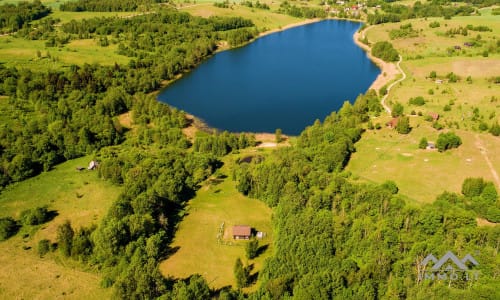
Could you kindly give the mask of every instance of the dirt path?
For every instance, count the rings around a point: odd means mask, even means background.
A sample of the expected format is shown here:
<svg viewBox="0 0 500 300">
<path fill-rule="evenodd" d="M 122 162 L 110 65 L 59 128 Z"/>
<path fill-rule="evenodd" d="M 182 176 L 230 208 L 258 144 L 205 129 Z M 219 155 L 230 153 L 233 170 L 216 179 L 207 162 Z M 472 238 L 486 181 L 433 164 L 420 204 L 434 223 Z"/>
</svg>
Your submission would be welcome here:
<svg viewBox="0 0 500 300">
<path fill-rule="evenodd" d="M 484 146 L 482 141 L 478 135 L 477 134 L 475 135 L 476 141 L 475 145 L 478 149 L 482 155 L 486 162 L 495 181 L 498 187 L 499 189 L 500 187 L 500 178 L 498 174 L 494 168 L 488 156 L 487 150 Z"/>
<path fill-rule="evenodd" d="M 381 104 L 384 108 L 386 112 L 387 112 L 390 116 L 392 112 L 390 108 L 385 102 L 385 101 L 389 95 L 389 93 L 392 87 L 397 84 L 401 82 L 406 79 L 406 73 L 401 69 L 400 64 L 402 61 L 402 57 L 403 56 L 399 55 L 399 60 L 396 65 L 396 66 L 401 74 L 402 74 L 402 77 L 398 80 L 394 82 L 387 87 L 387 92 L 381 100 Z"/>
<path fill-rule="evenodd" d="M 387 89 L 387 94 L 382 98 L 381 103 L 387 113 L 391 115 L 391 109 L 384 103 L 389 94 L 390 89 L 396 84 L 406 79 L 406 75 L 400 66 L 402 59 L 401 55 L 397 64 L 386 62 L 379 58 L 372 55 L 370 47 L 359 40 L 365 37 L 366 32 L 372 27 L 368 27 L 363 30 L 356 32 L 353 37 L 355 43 L 361 48 L 367 52 L 367 56 L 381 69 L 381 72 L 375 80 L 370 87 L 370 89 L 375 89 L 373 90 L 378 91 L 385 85 L 396 78 L 398 74 L 402 74 L 402 78 L 401 78 L 390 85 Z"/>
</svg>

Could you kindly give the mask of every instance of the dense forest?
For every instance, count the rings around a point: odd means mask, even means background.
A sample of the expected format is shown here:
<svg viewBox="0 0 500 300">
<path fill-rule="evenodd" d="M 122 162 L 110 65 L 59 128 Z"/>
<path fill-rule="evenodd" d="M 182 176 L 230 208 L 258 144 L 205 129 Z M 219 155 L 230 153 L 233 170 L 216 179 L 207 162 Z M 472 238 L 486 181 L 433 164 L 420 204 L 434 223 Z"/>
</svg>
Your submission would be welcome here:
<svg viewBox="0 0 500 300">
<path fill-rule="evenodd" d="M 51 9 L 45 6 L 38 0 L 32 2 L 19 2 L 18 5 L 9 3 L 0 5 L 0 33 L 5 33 L 14 32 L 22 28 L 26 24 L 32 21 L 40 19 L 51 13 Z"/>
<path fill-rule="evenodd" d="M 66 23 L 61 26 L 63 33 L 71 35 L 66 39 L 114 35 L 119 41 L 119 52 L 133 58 L 128 65 L 101 66 L 85 64 L 81 66 L 73 65 L 63 71 L 44 71 L 40 72 L 0 66 L 0 95 L 9 96 L 9 106 L 2 106 L 2 115 L 9 120 L 0 127 L 0 159 L 2 167 L 0 171 L 0 188 L 11 182 L 23 180 L 66 160 L 88 154 L 103 147 L 120 143 L 123 139 L 123 130 L 114 117 L 129 110 L 135 93 L 148 93 L 159 89 L 163 80 L 171 79 L 181 73 L 194 67 L 215 50 L 217 41 L 227 39 L 237 44 L 251 38 L 255 32 L 251 21 L 236 17 L 203 19 L 170 10 L 165 10 L 160 13 L 135 17 L 130 19 L 108 18 L 98 18 Z M 49 30 L 38 38 L 48 40 L 57 39 L 61 33 Z M 40 29 L 27 28 L 17 34 L 33 38 L 32 32 Z"/>
<path fill-rule="evenodd" d="M 76 1 L 70 1 L 60 4 L 60 11 L 67 11 L 80 12 L 85 11 L 104 12 L 135 11 L 141 7 L 145 9 L 151 8 L 152 4 L 167 2 L 169 1 L 155 0 L 132 0 L 110 1 L 88 0 L 80 0 Z"/>
<path fill-rule="evenodd" d="M 322 122 L 318 122 L 302 131 L 296 146 L 276 151 L 262 161 L 243 163 L 235 175 L 238 189 L 244 193 L 264 201 L 274 208 L 274 228 L 277 234 L 276 251 L 259 276 L 262 281 L 259 291 L 249 298 L 256 299 L 281 299 L 290 296 L 294 299 L 407 299 L 437 298 L 444 299 L 496 299 L 500 297 L 498 275 L 499 267 L 500 227 L 477 227 L 476 217 L 483 216 L 496 222 L 499 209 L 498 195 L 492 183 L 472 178 L 465 180 L 461 195 L 444 192 L 431 204 L 416 206 L 406 202 L 398 193 L 398 187 L 390 181 L 380 185 L 354 183 L 342 169 L 354 149 L 353 144 L 359 137 L 371 103 L 378 103 L 373 93 L 358 98 L 354 105 L 346 103 L 338 113 L 333 113 Z M 457 280 L 421 280 L 417 271 L 419 264 L 429 254 L 444 253 L 449 250 L 456 251 L 460 257 L 473 252 L 480 261 L 480 280 L 468 281 L 463 272 Z"/>
</svg>

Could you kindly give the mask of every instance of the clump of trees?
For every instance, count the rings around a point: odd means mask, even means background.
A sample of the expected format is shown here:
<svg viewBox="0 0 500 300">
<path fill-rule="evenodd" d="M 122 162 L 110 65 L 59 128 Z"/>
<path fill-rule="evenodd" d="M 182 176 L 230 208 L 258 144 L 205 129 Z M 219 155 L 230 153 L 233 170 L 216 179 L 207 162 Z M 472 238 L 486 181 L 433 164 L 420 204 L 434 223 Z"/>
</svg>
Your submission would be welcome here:
<svg viewBox="0 0 500 300">
<path fill-rule="evenodd" d="M 154 4 L 168 2 L 163 0 L 123 0 L 119 1 L 107 0 L 79 0 L 75 1 L 64 2 L 60 6 L 60 10 L 63 11 L 82 12 L 82 11 L 105 12 L 135 11 L 142 6 L 145 7 L 150 6 Z"/>
<path fill-rule="evenodd" d="M 30 22 L 36 20 L 43 18 L 51 13 L 51 9 L 43 5 L 40 0 L 36 0 L 32 2 L 23 1 L 16 4 L 8 3 L 0 5 L 0 33 L 8 33 L 17 31 Z"/>
<path fill-rule="evenodd" d="M 471 208 L 480 216 L 491 222 L 500 223 L 500 204 L 498 200 L 498 193 L 493 182 L 487 182 L 482 178 L 466 178 L 462 185 L 462 194 L 466 197 L 466 201 L 470 203 Z"/>
<path fill-rule="evenodd" d="M 0 241 L 6 240 L 17 233 L 19 227 L 17 223 L 13 218 L 9 217 L 2 217 L 4 218 L 0 218 Z"/>
<path fill-rule="evenodd" d="M 450 132 L 446 133 L 440 133 L 436 142 L 436 146 L 438 150 L 438 151 L 442 152 L 450 149 L 457 148 L 462 144 L 462 142 L 461 138 L 454 133 Z"/>
<path fill-rule="evenodd" d="M 414 98 L 410 98 L 408 103 L 411 105 L 420 106 L 421 106 L 425 105 L 426 101 L 425 100 L 422 96 L 418 96 Z"/>
<path fill-rule="evenodd" d="M 392 44 L 389 42 L 385 41 L 382 41 L 375 43 L 372 48 L 371 53 L 376 57 L 380 58 L 385 61 L 388 62 L 394 62 L 399 60 L 399 55 L 396 49 L 394 49 Z"/>
</svg>

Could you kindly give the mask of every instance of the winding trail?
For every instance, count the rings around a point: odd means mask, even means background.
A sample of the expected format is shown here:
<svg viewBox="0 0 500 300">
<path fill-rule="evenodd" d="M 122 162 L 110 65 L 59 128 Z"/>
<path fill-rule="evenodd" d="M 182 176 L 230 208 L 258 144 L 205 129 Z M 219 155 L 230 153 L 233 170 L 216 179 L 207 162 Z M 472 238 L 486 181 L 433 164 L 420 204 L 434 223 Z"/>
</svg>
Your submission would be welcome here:
<svg viewBox="0 0 500 300">
<path fill-rule="evenodd" d="M 393 86 L 401 82 L 407 78 L 406 74 L 402 69 L 400 66 L 400 64 L 402 61 L 402 57 L 403 56 L 399 55 L 399 60 L 396 65 L 396 66 L 401 74 L 402 74 L 402 77 L 396 81 L 390 84 L 387 88 L 387 92 L 381 100 L 381 104 L 385 110 L 390 116 L 392 112 L 390 107 L 385 103 L 385 101 L 389 95 L 389 93 Z"/>
</svg>

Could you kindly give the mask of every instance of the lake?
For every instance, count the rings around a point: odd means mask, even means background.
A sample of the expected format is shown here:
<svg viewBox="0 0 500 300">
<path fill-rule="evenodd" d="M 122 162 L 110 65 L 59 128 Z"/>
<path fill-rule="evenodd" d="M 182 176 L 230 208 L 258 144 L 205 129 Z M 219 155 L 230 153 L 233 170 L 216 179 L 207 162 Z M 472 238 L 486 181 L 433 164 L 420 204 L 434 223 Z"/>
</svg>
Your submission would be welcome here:
<svg viewBox="0 0 500 300">
<path fill-rule="evenodd" d="M 379 68 L 369 60 L 365 52 L 353 42 L 353 34 L 362 24 L 354 22 L 337 20 L 325 20 L 264 36 L 243 47 L 218 53 L 163 90 L 158 96 L 159 100 L 196 116 L 212 127 L 233 132 L 274 132 L 276 128 L 281 128 L 284 134 L 297 135 L 306 127 L 318 119 L 322 120 L 333 111 L 338 110 L 346 100 L 354 101 L 359 94 L 365 93 L 380 72 Z"/>
</svg>

